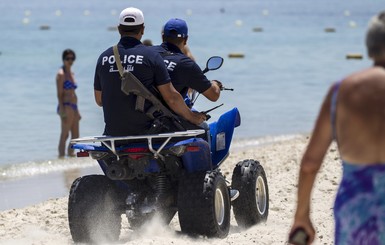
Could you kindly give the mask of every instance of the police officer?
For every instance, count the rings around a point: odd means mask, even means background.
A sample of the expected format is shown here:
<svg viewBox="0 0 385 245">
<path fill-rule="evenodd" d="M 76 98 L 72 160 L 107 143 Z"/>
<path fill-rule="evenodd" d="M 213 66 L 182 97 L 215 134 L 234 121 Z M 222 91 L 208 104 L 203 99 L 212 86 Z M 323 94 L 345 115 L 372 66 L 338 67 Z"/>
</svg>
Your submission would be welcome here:
<svg viewBox="0 0 385 245">
<path fill-rule="evenodd" d="M 140 41 L 144 33 L 144 17 L 142 11 L 136 8 L 129 7 L 120 12 L 118 29 L 121 36 L 120 42 L 118 44 L 118 49 L 122 63 L 124 69 L 129 71 L 139 79 L 145 87 L 154 93 L 155 87 L 169 107 L 177 114 L 188 121 L 196 125 L 201 124 L 205 119 L 205 114 L 192 112 L 185 104 L 182 97 L 175 89 L 172 84 L 163 60 L 160 55 L 144 45 Z M 145 113 L 135 110 L 136 96 L 131 94 L 126 96 L 121 90 L 121 81 L 118 69 L 116 65 L 112 47 L 102 53 L 98 59 L 95 73 L 94 86 L 95 100 L 98 105 L 103 107 L 105 126 L 104 135 L 119 136 L 145 134 L 150 127 L 152 120 Z"/>
<path fill-rule="evenodd" d="M 182 50 L 184 50 L 187 44 L 188 36 L 188 28 L 185 21 L 177 18 L 172 18 L 164 25 L 164 29 L 162 35 L 163 42 L 162 45 L 151 47 L 159 53 L 160 53 L 163 58 L 173 84 L 177 91 L 180 92 L 183 97 L 185 97 L 189 88 L 191 88 L 201 93 L 207 98 L 212 101 L 217 101 L 220 95 L 221 85 L 220 81 L 209 81 L 203 73 L 199 66 L 190 58 L 183 54 Z"/>
</svg>

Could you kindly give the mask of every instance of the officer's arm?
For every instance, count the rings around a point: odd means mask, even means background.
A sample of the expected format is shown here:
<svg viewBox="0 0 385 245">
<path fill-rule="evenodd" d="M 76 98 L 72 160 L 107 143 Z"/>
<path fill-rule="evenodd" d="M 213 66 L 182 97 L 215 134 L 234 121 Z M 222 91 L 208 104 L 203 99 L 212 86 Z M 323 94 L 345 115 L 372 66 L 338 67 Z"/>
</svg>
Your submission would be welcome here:
<svg viewBox="0 0 385 245">
<path fill-rule="evenodd" d="M 94 90 L 94 95 L 96 104 L 101 107 L 103 106 L 102 101 L 102 91 Z"/>
<path fill-rule="evenodd" d="M 185 59 L 182 64 L 179 68 L 181 73 L 186 76 L 185 83 L 186 86 L 195 90 L 203 94 L 209 100 L 214 102 L 218 100 L 220 95 L 221 87 L 220 83 L 214 80 L 210 82 L 203 73 L 199 66 L 195 62 L 190 59 Z"/>
<path fill-rule="evenodd" d="M 174 88 L 171 82 L 166 84 L 158 86 L 157 87 L 166 103 L 174 112 L 180 116 L 181 116 L 192 123 L 198 125 L 200 124 L 206 119 L 204 114 L 200 113 L 194 113 L 188 108 L 179 92 Z"/>
<path fill-rule="evenodd" d="M 217 81 L 213 80 L 212 82 L 211 80 L 211 87 L 207 89 L 207 90 L 202 93 L 207 99 L 214 102 L 218 100 L 220 95 L 220 85 Z"/>
</svg>

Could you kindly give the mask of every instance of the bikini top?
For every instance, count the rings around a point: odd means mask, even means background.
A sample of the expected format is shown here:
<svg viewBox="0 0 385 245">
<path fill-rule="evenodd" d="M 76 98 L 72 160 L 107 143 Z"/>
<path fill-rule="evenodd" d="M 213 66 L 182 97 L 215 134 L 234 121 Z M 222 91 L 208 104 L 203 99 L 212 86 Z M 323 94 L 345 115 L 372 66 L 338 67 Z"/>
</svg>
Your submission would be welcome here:
<svg viewBox="0 0 385 245">
<path fill-rule="evenodd" d="M 67 90 L 76 89 L 77 87 L 77 85 L 72 81 L 68 79 L 64 81 L 63 85 L 63 89 Z M 66 74 L 66 70 L 64 66 L 62 66 L 62 68 L 64 72 L 65 77 L 67 77 Z"/>
<path fill-rule="evenodd" d="M 65 80 L 63 84 L 63 89 L 67 90 L 76 89 L 77 87 L 77 85 L 71 81 L 69 80 Z"/>
</svg>

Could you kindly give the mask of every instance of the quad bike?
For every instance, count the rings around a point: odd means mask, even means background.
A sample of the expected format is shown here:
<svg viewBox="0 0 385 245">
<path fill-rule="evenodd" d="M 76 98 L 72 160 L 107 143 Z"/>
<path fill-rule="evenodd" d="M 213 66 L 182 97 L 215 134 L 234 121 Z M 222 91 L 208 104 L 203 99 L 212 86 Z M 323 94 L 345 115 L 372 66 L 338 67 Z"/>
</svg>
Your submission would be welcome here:
<svg viewBox="0 0 385 245">
<path fill-rule="evenodd" d="M 234 128 L 240 126 L 240 116 L 238 108 L 226 112 L 215 122 L 210 123 L 207 128 L 148 135 L 117 137 L 102 136 L 81 138 L 72 140 L 73 148 L 80 150 L 77 157 L 90 156 L 98 162 L 105 175 L 88 175 L 76 179 L 71 186 L 68 204 L 68 216 L 70 231 L 74 242 L 113 242 L 118 240 L 121 232 L 122 213 L 126 215 L 131 229 L 135 230 L 156 215 L 160 215 L 166 226 L 178 211 L 181 230 L 185 234 L 224 238 L 228 235 L 230 224 L 230 210 L 232 206 L 237 224 L 246 228 L 267 220 L 269 205 L 269 196 L 267 180 L 263 167 L 257 160 L 245 160 L 237 163 L 233 171 L 231 185 L 226 180 L 219 168 L 229 154 Z M 218 69 L 224 60 L 220 57 L 212 57 L 207 61 L 205 72 Z M 191 107 L 197 96 L 195 93 L 189 101 Z"/>
</svg>

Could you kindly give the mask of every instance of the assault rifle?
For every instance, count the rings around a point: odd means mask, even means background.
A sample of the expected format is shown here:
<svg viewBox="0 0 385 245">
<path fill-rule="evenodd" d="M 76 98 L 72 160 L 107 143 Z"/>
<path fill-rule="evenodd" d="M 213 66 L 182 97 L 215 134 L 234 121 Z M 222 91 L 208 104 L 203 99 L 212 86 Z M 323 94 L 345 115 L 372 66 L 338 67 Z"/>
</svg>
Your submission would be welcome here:
<svg viewBox="0 0 385 245">
<path fill-rule="evenodd" d="M 135 110 L 139 111 L 144 113 L 152 119 L 157 117 L 155 113 L 168 117 L 173 118 L 177 118 L 176 115 L 171 112 L 160 100 L 141 83 L 132 73 L 125 71 L 120 79 L 122 80 L 121 87 L 122 92 L 126 94 L 126 95 L 133 94 L 137 96 Z M 148 100 L 153 106 L 146 111 L 145 110 L 145 100 Z"/>
<path fill-rule="evenodd" d="M 124 70 L 121 64 L 121 60 L 118 51 L 117 45 L 113 46 L 113 50 L 117 66 L 120 74 L 121 80 L 121 91 L 127 95 L 132 94 L 136 95 L 137 97 L 135 108 L 136 110 L 144 113 L 152 119 L 155 119 L 154 113 L 157 112 L 161 114 L 162 116 L 166 116 L 172 118 L 176 118 L 176 116 L 167 108 L 163 105 L 161 101 L 142 84 L 131 72 Z M 149 101 L 154 105 L 146 113 L 144 110 L 145 100 Z"/>
</svg>

